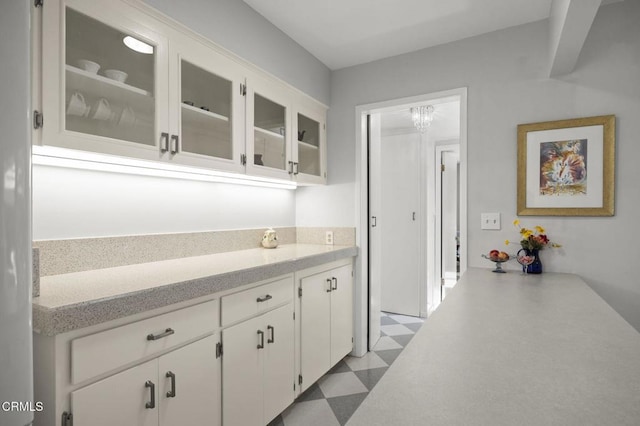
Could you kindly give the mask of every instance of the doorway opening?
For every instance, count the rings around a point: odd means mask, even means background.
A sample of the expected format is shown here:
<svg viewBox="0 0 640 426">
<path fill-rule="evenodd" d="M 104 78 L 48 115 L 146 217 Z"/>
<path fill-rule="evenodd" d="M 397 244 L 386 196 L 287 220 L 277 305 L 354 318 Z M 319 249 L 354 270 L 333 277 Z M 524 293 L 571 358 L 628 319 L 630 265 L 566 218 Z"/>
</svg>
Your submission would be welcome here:
<svg viewBox="0 0 640 426">
<path fill-rule="evenodd" d="M 427 317 L 438 305 L 466 268 L 466 88 L 457 89 L 356 107 L 357 130 L 356 134 L 357 160 L 358 219 L 356 233 L 361 252 L 357 265 L 360 279 L 356 297 L 356 338 L 354 354 L 361 355 L 374 346 L 380 336 L 380 311 L 388 311 L 408 315 Z M 434 117 L 431 126 L 425 132 L 416 131 L 411 120 L 410 108 L 425 105 L 434 106 Z"/>
</svg>

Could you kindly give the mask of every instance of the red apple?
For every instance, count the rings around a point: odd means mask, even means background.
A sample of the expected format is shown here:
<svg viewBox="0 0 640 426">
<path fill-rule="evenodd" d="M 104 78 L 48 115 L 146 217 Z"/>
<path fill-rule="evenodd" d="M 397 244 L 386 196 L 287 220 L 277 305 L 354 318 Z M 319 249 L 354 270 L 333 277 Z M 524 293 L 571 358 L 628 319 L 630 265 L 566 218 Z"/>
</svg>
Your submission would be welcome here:
<svg viewBox="0 0 640 426">
<path fill-rule="evenodd" d="M 498 258 L 500 252 L 499 251 L 494 249 L 489 252 L 489 257 L 492 258 Z"/>
</svg>

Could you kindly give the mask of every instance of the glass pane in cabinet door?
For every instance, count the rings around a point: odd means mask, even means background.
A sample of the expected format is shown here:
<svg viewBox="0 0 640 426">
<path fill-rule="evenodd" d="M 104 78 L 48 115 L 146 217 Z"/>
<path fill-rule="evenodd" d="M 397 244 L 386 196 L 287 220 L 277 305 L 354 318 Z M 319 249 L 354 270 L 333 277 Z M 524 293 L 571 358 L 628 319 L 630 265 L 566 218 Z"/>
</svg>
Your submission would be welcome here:
<svg viewBox="0 0 640 426">
<path fill-rule="evenodd" d="M 226 159 L 233 159 L 233 151 L 231 127 L 232 119 L 231 115 L 232 87 L 232 82 L 208 72 L 183 60 L 181 65 L 182 97 L 181 111 L 182 125 L 181 129 L 182 137 L 182 151 Z"/>
<path fill-rule="evenodd" d="M 254 164 L 282 170 L 286 170 L 286 150 L 285 137 L 286 131 L 285 122 L 286 108 L 263 97 L 255 93 L 254 110 Z"/>
<path fill-rule="evenodd" d="M 321 172 L 320 155 L 320 123 L 301 114 L 297 114 L 297 118 L 298 132 L 297 136 L 298 150 L 298 172 L 310 175 L 320 176 Z"/>
<path fill-rule="evenodd" d="M 151 146 L 155 144 L 154 132 L 155 116 L 154 81 L 155 48 L 151 45 L 67 7 L 66 12 L 65 104 L 66 111 L 65 120 L 67 130 L 128 141 Z"/>
</svg>

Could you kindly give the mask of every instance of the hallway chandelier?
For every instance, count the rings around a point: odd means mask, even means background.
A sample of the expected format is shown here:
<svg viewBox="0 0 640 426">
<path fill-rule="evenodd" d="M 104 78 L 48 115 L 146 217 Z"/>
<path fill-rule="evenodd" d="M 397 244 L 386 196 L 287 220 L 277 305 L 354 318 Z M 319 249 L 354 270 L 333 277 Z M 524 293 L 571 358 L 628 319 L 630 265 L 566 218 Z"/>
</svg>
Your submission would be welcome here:
<svg viewBox="0 0 640 426">
<path fill-rule="evenodd" d="M 422 133 L 430 126 L 433 119 L 434 107 L 431 105 L 425 105 L 427 106 L 412 107 L 410 110 L 412 117 L 413 123 L 417 130 L 418 130 Z"/>
</svg>

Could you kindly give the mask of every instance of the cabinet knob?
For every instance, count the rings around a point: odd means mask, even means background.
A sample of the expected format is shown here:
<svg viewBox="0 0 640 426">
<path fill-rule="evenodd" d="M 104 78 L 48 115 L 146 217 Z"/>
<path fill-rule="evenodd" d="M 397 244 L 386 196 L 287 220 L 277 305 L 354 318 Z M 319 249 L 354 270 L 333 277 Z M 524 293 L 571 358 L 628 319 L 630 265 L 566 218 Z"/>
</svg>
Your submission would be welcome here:
<svg viewBox="0 0 640 426">
<path fill-rule="evenodd" d="M 257 333 L 260 337 L 260 342 L 257 346 L 257 349 L 264 349 L 264 332 L 260 330 L 258 330 Z"/>
<path fill-rule="evenodd" d="M 155 408 L 155 384 L 151 381 L 147 381 L 145 384 L 145 388 L 149 388 L 150 390 L 150 401 L 145 404 L 145 408 L 147 409 L 151 409 Z"/>
<path fill-rule="evenodd" d="M 171 384 L 171 389 L 166 393 L 166 397 L 169 398 L 174 398 L 176 395 L 176 377 L 174 373 L 170 371 L 169 370 L 166 374 L 166 378 L 170 378 Z"/>
<path fill-rule="evenodd" d="M 275 341 L 275 336 L 274 327 L 269 325 L 268 327 L 267 325 L 267 330 L 271 332 L 270 333 L 271 337 L 269 339 L 268 337 L 267 343 L 274 343 Z"/>
<path fill-rule="evenodd" d="M 166 337 L 175 333 L 175 331 L 171 328 L 167 328 L 164 332 L 155 335 L 151 333 L 147 335 L 146 339 L 149 341 L 153 341 Z"/>
</svg>

